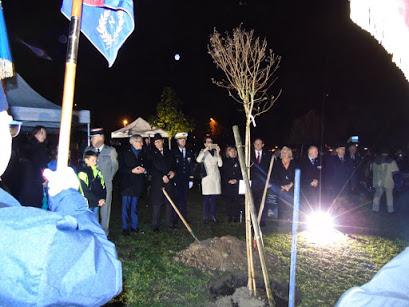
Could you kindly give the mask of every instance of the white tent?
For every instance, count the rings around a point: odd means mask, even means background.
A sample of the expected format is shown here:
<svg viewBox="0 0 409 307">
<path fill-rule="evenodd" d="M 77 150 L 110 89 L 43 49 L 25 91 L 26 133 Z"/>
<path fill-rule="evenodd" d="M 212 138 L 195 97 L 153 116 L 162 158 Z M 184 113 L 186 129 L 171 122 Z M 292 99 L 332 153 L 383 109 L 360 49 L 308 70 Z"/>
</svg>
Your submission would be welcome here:
<svg viewBox="0 0 409 307">
<path fill-rule="evenodd" d="M 61 115 L 61 107 L 43 97 L 32 88 L 30 86 L 18 73 L 16 76 L 6 80 L 6 92 L 11 114 L 15 120 L 23 122 L 23 127 L 33 127 L 39 125 L 49 128 L 59 128 Z M 73 111 L 73 125 L 84 125 L 89 132 L 90 118 L 90 110 Z"/>
<path fill-rule="evenodd" d="M 168 134 L 165 130 L 154 127 L 150 125 L 147 121 L 140 117 L 139 116 L 136 120 L 124 127 L 118 130 L 111 133 L 111 138 L 127 138 L 135 134 L 139 134 L 143 137 L 153 137 L 155 133 L 159 133 L 163 137 L 167 138 Z"/>
</svg>

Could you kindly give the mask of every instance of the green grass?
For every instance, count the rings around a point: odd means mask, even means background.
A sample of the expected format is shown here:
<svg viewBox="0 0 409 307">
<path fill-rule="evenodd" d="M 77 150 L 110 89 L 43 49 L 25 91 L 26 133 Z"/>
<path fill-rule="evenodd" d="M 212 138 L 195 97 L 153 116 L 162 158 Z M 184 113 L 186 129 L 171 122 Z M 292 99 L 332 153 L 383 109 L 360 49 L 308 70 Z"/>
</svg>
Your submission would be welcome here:
<svg viewBox="0 0 409 307">
<path fill-rule="evenodd" d="M 174 231 L 165 230 L 159 233 L 153 233 L 149 227 L 150 213 L 147 208 L 141 208 L 140 213 L 145 233 L 129 237 L 120 236 L 120 221 L 118 216 L 113 216 L 113 240 L 117 246 L 118 252 L 123 265 L 124 291 L 114 302 L 132 306 L 204 306 L 209 300 L 209 294 L 207 286 L 211 276 L 173 261 L 175 253 L 187 247 L 193 240 L 184 228 Z M 362 236 L 346 237 L 342 242 L 329 246 L 318 246 L 311 243 L 300 233 L 298 248 L 297 286 L 301 293 L 301 306 L 332 306 L 344 291 L 353 286 L 365 283 L 388 261 L 402 250 L 406 243 L 401 241 L 394 241 L 377 237 Z M 264 236 L 265 247 L 278 258 L 278 262 L 270 265 L 275 280 L 288 283 L 290 258 L 291 238 L 288 233 L 272 233 Z M 206 226 L 200 223 L 201 206 L 196 195 L 192 202 L 191 218 L 194 222 L 192 228 L 200 240 L 229 234 L 244 238 L 244 225 L 233 225 L 222 223 L 216 225 Z"/>
</svg>

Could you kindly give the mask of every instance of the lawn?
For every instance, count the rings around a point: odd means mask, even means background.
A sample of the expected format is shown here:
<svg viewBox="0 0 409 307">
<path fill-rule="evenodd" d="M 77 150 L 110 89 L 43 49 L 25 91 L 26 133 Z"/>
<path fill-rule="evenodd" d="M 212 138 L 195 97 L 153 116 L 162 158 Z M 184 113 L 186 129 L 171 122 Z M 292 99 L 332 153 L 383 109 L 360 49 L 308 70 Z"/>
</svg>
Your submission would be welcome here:
<svg viewBox="0 0 409 307">
<path fill-rule="evenodd" d="M 120 220 L 118 212 L 114 212 L 112 223 L 112 239 L 117 246 L 119 256 L 123 264 L 124 292 L 115 299 L 114 303 L 132 306 L 204 306 L 210 300 L 207 286 L 211 276 L 173 261 L 175 253 L 187 247 L 193 240 L 185 229 L 167 230 L 164 226 L 162 231 L 154 234 L 150 229 L 150 210 L 143 204 L 140 211 L 144 233 L 128 237 L 122 236 L 120 230 Z M 301 306 L 332 306 L 342 293 L 349 288 L 366 282 L 388 261 L 400 252 L 406 245 L 405 241 L 385 239 L 380 237 L 353 235 L 345 236 L 342 240 L 332 245 L 322 246 L 311 243 L 302 232 L 299 236 L 297 283 L 301 296 Z M 264 235 L 265 247 L 277 257 L 277 263 L 272 264 L 273 278 L 281 282 L 288 282 L 290 257 L 291 238 L 288 233 L 273 232 Z M 192 228 L 200 240 L 228 234 L 243 238 L 244 226 L 240 224 L 228 224 L 223 222 L 213 225 L 203 225 L 200 221 L 201 206 L 198 193 L 194 193 L 190 203 L 190 218 L 193 222 Z M 219 208 L 220 221 L 223 217 L 223 209 Z"/>
</svg>

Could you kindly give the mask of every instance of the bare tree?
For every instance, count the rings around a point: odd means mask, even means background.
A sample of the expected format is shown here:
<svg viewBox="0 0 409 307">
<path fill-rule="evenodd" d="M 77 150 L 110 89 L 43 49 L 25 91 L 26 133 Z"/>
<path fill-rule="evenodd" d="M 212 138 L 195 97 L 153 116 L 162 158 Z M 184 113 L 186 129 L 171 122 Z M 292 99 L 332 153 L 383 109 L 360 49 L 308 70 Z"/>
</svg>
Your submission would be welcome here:
<svg viewBox="0 0 409 307">
<path fill-rule="evenodd" d="M 208 51 L 217 67 L 223 71 L 225 75 L 225 79 L 212 81 L 217 85 L 228 90 L 230 96 L 238 103 L 242 105 L 246 117 L 245 146 L 245 156 L 247 172 L 250 175 L 250 136 L 251 122 L 255 123 L 255 118 L 271 109 L 281 93 L 280 89 L 276 95 L 271 95 L 270 90 L 278 78 L 275 75 L 281 61 L 281 57 L 273 53 L 272 50 L 267 48 L 267 41 L 254 36 L 254 30 L 246 31 L 241 26 L 234 29 L 231 36 L 228 32 L 223 37 L 216 29 L 210 37 L 210 44 L 208 47 Z M 246 236 L 248 263 L 248 269 L 249 281 L 248 286 L 250 291 L 254 293 L 256 289 L 255 284 L 252 248 L 252 237 L 249 204 L 249 200 L 246 194 L 245 208 L 246 220 Z"/>
</svg>

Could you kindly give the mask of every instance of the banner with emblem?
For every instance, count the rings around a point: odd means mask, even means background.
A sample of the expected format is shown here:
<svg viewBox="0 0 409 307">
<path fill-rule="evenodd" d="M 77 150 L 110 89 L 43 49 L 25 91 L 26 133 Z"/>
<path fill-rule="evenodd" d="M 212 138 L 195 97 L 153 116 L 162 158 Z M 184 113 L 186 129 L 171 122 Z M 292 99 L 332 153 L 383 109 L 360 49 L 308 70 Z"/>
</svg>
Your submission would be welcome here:
<svg viewBox="0 0 409 307">
<path fill-rule="evenodd" d="M 102 54 L 107 60 L 110 68 L 112 66 L 117 56 L 118 51 L 125 41 L 134 30 L 134 25 L 133 0 L 84 0 L 83 5 L 81 31 Z M 60 11 L 70 20 L 71 14 L 72 0 L 64 0 Z"/>
</svg>

